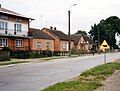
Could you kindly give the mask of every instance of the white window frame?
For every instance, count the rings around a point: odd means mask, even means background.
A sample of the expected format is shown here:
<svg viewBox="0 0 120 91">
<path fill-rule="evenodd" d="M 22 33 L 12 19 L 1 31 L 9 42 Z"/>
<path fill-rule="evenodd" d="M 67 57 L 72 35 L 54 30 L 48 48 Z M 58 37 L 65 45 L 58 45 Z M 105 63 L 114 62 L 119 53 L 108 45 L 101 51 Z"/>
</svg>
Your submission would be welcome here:
<svg viewBox="0 0 120 91">
<path fill-rule="evenodd" d="M 16 47 L 23 47 L 23 40 L 21 39 L 16 39 Z"/>
<path fill-rule="evenodd" d="M 8 47 L 8 39 L 6 38 L 0 38 L 1 45 L 0 46 L 1 47 L 6 47 L 4 46 Z M 5 41 L 4 42 L 4 40 L 5 40 Z"/>
<path fill-rule="evenodd" d="M 41 42 L 37 42 L 37 48 L 40 49 L 42 48 L 42 46 Z"/>
<path fill-rule="evenodd" d="M 4 21 L 0 21 L 0 30 L 8 30 L 8 22 Z"/>
<path fill-rule="evenodd" d="M 15 23 L 14 26 L 14 31 L 19 32 L 23 31 L 22 30 L 22 24 L 18 23 Z"/>
</svg>

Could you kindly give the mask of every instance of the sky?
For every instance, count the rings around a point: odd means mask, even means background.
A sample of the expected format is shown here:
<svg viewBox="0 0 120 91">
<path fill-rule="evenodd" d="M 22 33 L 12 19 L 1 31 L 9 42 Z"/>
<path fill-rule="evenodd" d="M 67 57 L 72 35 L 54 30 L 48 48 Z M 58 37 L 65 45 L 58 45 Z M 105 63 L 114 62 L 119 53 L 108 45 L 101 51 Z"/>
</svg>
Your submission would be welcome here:
<svg viewBox="0 0 120 91">
<path fill-rule="evenodd" d="M 0 5 L 1 3 L 2 7 L 16 12 L 36 20 L 32 21 L 30 27 L 40 29 L 45 28 L 43 27 L 50 28 L 50 26 L 56 27 L 58 31 L 59 30 L 62 31 L 67 34 L 68 32 L 68 9 L 69 11 L 69 7 L 71 12 L 71 34 L 75 33 L 79 30 L 82 30 L 88 32 L 90 31 L 91 27 L 95 22 L 97 24 L 101 21 L 99 20 L 105 19 L 111 16 L 116 16 L 120 17 L 120 0 L 0 0 Z M 70 6 L 74 4 L 78 4 L 76 6 L 70 7 Z"/>
</svg>

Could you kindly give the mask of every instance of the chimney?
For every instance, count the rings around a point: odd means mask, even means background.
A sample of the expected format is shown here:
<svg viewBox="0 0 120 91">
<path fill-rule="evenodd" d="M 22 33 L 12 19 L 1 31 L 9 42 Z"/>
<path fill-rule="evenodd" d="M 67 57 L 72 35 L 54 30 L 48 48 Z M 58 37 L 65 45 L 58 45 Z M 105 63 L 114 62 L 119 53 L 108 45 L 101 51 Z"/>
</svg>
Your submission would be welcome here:
<svg viewBox="0 0 120 91">
<path fill-rule="evenodd" d="M 54 27 L 50 26 L 50 29 L 53 30 L 53 28 Z"/>
<path fill-rule="evenodd" d="M 54 27 L 54 31 L 55 30 L 58 28 Z"/>
<path fill-rule="evenodd" d="M 0 3 L 0 7 L 1 9 L 1 5 Z"/>
</svg>

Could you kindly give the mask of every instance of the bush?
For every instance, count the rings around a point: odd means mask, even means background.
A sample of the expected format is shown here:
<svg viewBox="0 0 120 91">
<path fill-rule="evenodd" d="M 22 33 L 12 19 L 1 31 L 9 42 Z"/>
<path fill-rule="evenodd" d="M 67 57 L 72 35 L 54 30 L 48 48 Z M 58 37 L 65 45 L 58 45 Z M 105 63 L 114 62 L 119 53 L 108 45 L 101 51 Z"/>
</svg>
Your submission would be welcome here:
<svg viewBox="0 0 120 91">
<path fill-rule="evenodd" d="M 36 58 L 47 57 L 51 57 L 53 55 L 52 52 L 53 51 L 31 51 L 33 52 L 29 52 L 29 58 Z"/>
<path fill-rule="evenodd" d="M 4 46 L 3 49 L 3 51 L 10 51 L 12 50 L 8 47 Z"/>
<path fill-rule="evenodd" d="M 18 52 L 11 52 L 10 55 L 11 58 L 15 58 L 26 59 L 28 58 L 28 52 L 23 52 L 25 51 L 21 52 L 22 51 Z"/>
</svg>

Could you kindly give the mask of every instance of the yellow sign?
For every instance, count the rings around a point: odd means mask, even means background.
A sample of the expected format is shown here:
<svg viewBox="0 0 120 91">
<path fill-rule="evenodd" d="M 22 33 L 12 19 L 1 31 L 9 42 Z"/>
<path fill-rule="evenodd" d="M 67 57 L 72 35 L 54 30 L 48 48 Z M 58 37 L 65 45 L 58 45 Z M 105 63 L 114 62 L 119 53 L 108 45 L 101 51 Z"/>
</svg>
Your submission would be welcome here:
<svg viewBox="0 0 120 91">
<path fill-rule="evenodd" d="M 110 47 L 106 41 L 107 40 L 104 40 L 100 47 L 100 50 L 106 51 L 105 50 L 110 48 Z"/>
</svg>

